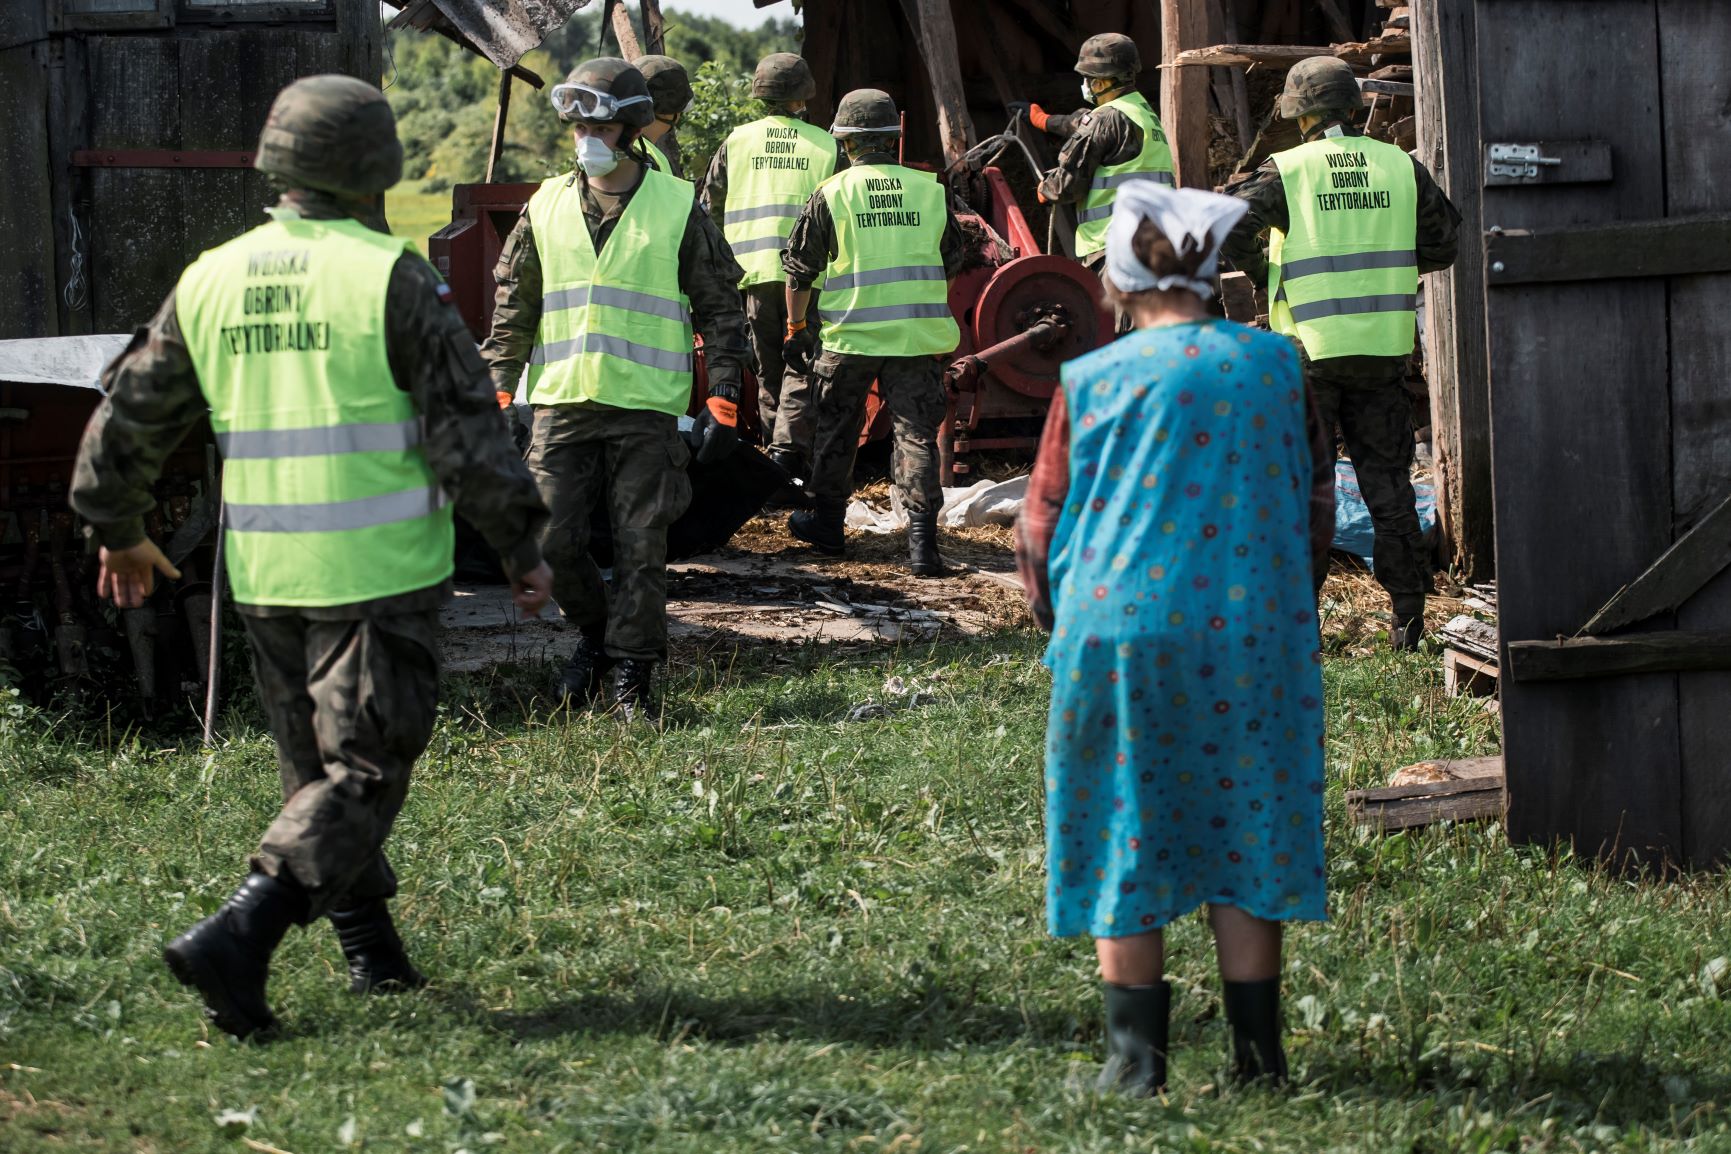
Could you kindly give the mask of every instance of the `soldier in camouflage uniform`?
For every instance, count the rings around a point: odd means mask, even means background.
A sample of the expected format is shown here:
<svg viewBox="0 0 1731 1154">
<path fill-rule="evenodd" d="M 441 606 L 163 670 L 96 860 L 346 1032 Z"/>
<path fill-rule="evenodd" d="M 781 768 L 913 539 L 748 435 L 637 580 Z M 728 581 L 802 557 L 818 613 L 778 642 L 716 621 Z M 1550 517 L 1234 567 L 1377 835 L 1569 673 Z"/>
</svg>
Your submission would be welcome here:
<svg viewBox="0 0 1731 1154">
<path fill-rule="evenodd" d="M 694 93 L 685 67 L 676 59 L 663 55 L 646 55 L 635 60 L 635 65 L 647 80 L 655 119 L 643 129 L 642 136 L 657 149 L 655 160 L 671 175 L 682 178 L 684 174 L 674 131 L 693 98 Z"/>
<path fill-rule="evenodd" d="M 1404 384 L 1409 356 L 1334 355 L 1318 360 L 1304 354 L 1305 378 L 1326 429 L 1338 426 L 1374 524 L 1374 566 L 1376 578 L 1390 596 L 1394 625 L 1391 636 L 1396 648 L 1414 648 L 1422 636 L 1425 597 L 1433 589 L 1431 560 L 1421 531 L 1410 474 L 1415 452 L 1410 407 Z M 1298 121 L 1306 143 L 1329 137 L 1362 137 L 1354 121 L 1363 101 L 1350 66 L 1330 57 L 1302 61 L 1290 70 L 1280 104 L 1281 115 Z M 1288 236 L 1294 227 L 1286 184 L 1276 161 L 1272 158 L 1234 192 L 1251 206 L 1247 215 L 1222 246 L 1222 255 L 1257 283 L 1266 284 L 1269 265 L 1261 237 L 1271 229 Z M 1422 164 L 1412 159 L 1416 189 L 1416 267 L 1420 274 L 1450 267 L 1456 255 L 1459 214 Z"/>
<path fill-rule="evenodd" d="M 736 447 L 735 411 L 749 354 L 738 282 L 741 274 L 717 228 L 696 204 L 693 186 L 648 166 L 637 133 L 652 120 L 647 82 L 624 60 L 603 58 L 581 64 L 551 94 L 561 117 L 574 125 L 579 171 L 545 181 L 505 242 L 495 272 L 497 291 L 492 331 L 481 350 L 498 389 L 514 391 L 527 366 L 534 417 L 528 465 L 552 514 L 540 543 L 555 570 L 554 598 L 581 634 L 559 679 L 565 699 L 586 704 L 596 698 L 611 667 L 613 705 L 627 716 L 653 717 L 652 671 L 666 651 L 666 530 L 690 504 L 689 451 L 676 426 L 691 398 L 692 324 L 703 337 L 710 398 L 698 418 L 699 461 L 719 460 Z M 603 494 L 610 505 L 615 560 L 609 587 L 588 552 L 591 511 Z"/>
<path fill-rule="evenodd" d="M 763 264 L 747 270 L 743 291 L 748 326 L 757 368 L 759 421 L 768 456 L 792 476 L 809 476 L 815 420 L 810 374 L 790 369 L 781 355 L 789 324 L 786 290 L 776 247 L 767 245 L 777 228 L 754 214 L 786 205 L 757 205 L 735 195 L 732 207 L 736 224 L 730 244 L 748 265 L 760 258 L 751 255 L 762 245 Z M 773 53 L 760 60 L 754 72 L 750 95 L 768 106 L 767 118 L 738 128 L 716 151 L 702 186 L 701 199 L 717 227 L 727 231 L 730 184 L 738 166 L 764 162 L 750 146 L 761 134 L 752 130 L 778 123 L 783 134 L 806 129 L 788 122 L 806 120 L 808 100 L 816 94 L 816 82 L 806 61 L 794 53 Z M 804 202 L 817 183 L 846 166 L 845 153 L 839 140 L 833 140 L 834 158 L 823 172 L 821 162 L 811 157 L 811 169 L 772 172 L 773 180 L 753 181 L 749 169 L 737 174 L 746 185 L 789 197 L 795 206 Z M 818 328 L 815 296 L 806 316 L 797 320 L 798 329 Z M 730 157 L 728 143 L 737 140 L 743 145 Z"/>
<path fill-rule="evenodd" d="M 1043 203 L 1077 205 L 1081 225 L 1092 210 L 1097 221 L 1095 244 L 1088 244 L 1079 230 L 1077 254 L 1084 264 L 1099 273 L 1104 267 L 1104 221 L 1110 216 L 1111 192 L 1096 188 L 1096 177 L 1101 169 L 1135 165 L 1147 152 L 1149 166 L 1163 161 L 1163 172 L 1147 172 L 1171 185 L 1171 165 L 1158 119 L 1136 92 L 1141 60 L 1134 40 L 1116 32 L 1089 37 L 1081 46 L 1075 71 L 1080 77 L 1084 101 L 1093 106 L 1070 114 L 1049 114 L 1037 104 L 1026 104 L 1028 121 L 1036 128 L 1065 140 L 1055 166 L 1043 176 L 1036 193 Z M 1142 112 L 1151 132 L 1146 132 L 1137 122 L 1136 113 Z M 1137 110 L 1127 107 L 1133 102 L 1141 102 Z M 1091 211 L 1086 205 L 1090 200 L 1097 202 Z"/>
<path fill-rule="evenodd" d="M 790 516 L 789 532 L 828 554 L 845 554 L 844 520 L 868 392 L 875 380 L 894 419 L 892 483 L 909 514 L 910 570 L 917 576 L 940 576 L 945 570 L 938 552 L 936 518 L 942 503 L 937 437 L 947 406 L 941 359 L 956 347 L 959 335 L 945 299 L 946 282 L 960 271 L 965 255 L 962 238 L 942 188 L 930 191 L 931 176 L 895 164 L 900 119 L 889 95 L 867 88 L 842 98 L 832 129 L 846 148 L 849 165 L 816 190 L 795 223 L 781 257 L 787 280 L 788 316 L 805 316 L 816 282 L 823 278 L 820 312 L 824 350 L 811 361 L 818 337 L 808 328 L 791 333 L 783 354 L 793 372 L 810 371 L 817 391 L 813 469 L 808 487 L 813 507 Z M 839 227 L 831 199 L 848 206 Z M 930 209 L 910 212 L 909 205 L 929 203 Z"/>
<path fill-rule="evenodd" d="M 100 592 L 127 608 L 144 603 L 156 573 L 179 576 L 142 529 L 162 467 L 181 439 L 210 412 L 224 447 L 229 571 L 251 648 L 259 692 L 275 738 L 285 803 L 251 861 L 252 874 L 221 909 L 169 945 L 164 957 L 181 982 L 197 987 L 218 1027 L 243 1038 L 274 1023 L 264 995 L 270 956 L 290 925 L 327 915 L 335 927 L 357 992 L 404 989 L 425 983 L 407 957 L 386 905 L 398 886 L 381 848 L 405 799 L 410 773 L 435 724 L 438 686 L 438 609 L 450 593 L 448 579 L 357 602 L 333 604 L 320 588 L 350 588 L 364 542 L 343 532 L 296 532 L 301 546 L 257 543 L 284 534 L 254 531 L 261 510 L 287 522 L 367 503 L 305 504 L 306 473 L 339 479 L 354 470 L 425 470 L 500 552 L 518 605 L 533 614 L 546 602 L 552 579 L 535 541 L 545 510 L 506 430 L 484 366 L 441 278 L 414 250 L 385 240 L 382 194 L 401 174 L 402 154 L 390 108 L 378 89 L 347 76 L 299 80 L 279 94 L 263 131 L 255 166 L 286 188 L 267 225 L 202 257 L 104 376 L 105 400 L 86 429 L 70 497 L 101 550 Z M 417 417 L 399 425 L 367 423 L 223 433 L 236 411 L 270 409 L 274 397 L 328 374 L 334 395 L 373 413 L 394 407 Z M 206 269 L 280 254 L 258 248 L 306 244 L 307 268 L 292 263 L 214 284 L 219 297 L 246 297 L 250 324 L 214 332 Z M 321 314 L 344 342 L 329 356 L 262 347 L 224 358 L 218 349 L 255 329 L 316 331 Z M 248 603 L 264 549 L 305 561 L 283 566 L 306 592 L 285 602 Z M 381 315 L 372 322 L 330 322 L 315 298 L 357 291 L 382 295 Z M 423 569 L 450 574 L 449 535 L 410 520 L 379 528 L 408 527 Z M 413 576 L 403 556 L 377 556 L 369 588 L 387 588 Z M 240 489 L 270 467 L 279 504 L 248 505 L 260 492 Z M 379 381 L 361 358 L 370 355 L 387 361 L 390 381 Z M 321 414 L 303 406 L 285 414 L 316 426 Z M 335 254 L 376 278 L 333 269 Z"/>
</svg>

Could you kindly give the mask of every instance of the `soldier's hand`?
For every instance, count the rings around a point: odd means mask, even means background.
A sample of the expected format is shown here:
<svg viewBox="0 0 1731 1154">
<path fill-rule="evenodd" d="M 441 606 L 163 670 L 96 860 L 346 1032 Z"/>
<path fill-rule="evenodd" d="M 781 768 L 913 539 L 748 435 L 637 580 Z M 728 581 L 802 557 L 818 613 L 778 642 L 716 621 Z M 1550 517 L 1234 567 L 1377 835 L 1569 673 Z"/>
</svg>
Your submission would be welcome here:
<svg viewBox="0 0 1731 1154">
<path fill-rule="evenodd" d="M 812 359 L 818 345 L 818 334 L 808 323 L 800 322 L 797 326 L 790 322 L 784 339 L 783 358 L 785 366 L 801 376 L 811 373 Z"/>
<path fill-rule="evenodd" d="M 737 407 L 734 402 L 712 395 L 695 421 L 695 430 L 701 440 L 696 455 L 699 463 L 706 464 L 724 459 L 732 454 L 738 446 L 737 419 Z"/>
<path fill-rule="evenodd" d="M 515 605 L 528 616 L 537 617 L 549 601 L 553 577 L 551 567 L 543 560 L 536 568 L 511 580 L 511 588 Z"/>
<path fill-rule="evenodd" d="M 154 542 L 147 538 L 136 545 L 125 549 L 113 550 L 103 546 L 99 552 L 98 596 L 112 599 L 118 608 L 140 608 L 153 591 L 155 574 L 159 572 L 168 578 L 179 579 L 180 571 L 172 565 Z"/>
</svg>

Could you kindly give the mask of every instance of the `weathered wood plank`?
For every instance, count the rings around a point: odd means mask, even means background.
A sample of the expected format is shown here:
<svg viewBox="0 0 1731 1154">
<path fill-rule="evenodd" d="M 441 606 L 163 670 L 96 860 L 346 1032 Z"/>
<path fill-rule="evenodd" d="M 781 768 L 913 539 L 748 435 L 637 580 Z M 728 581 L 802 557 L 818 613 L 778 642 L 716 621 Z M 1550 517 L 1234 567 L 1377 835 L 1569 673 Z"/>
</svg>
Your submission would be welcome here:
<svg viewBox="0 0 1731 1154">
<path fill-rule="evenodd" d="M 1556 681 L 1646 673 L 1692 671 L 1731 671 L 1731 631 L 1711 632 L 1668 631 L 1606 638 L 1584 637 L 1546 641 L 1531 640 L 1508 642 L 1508 669 L 1515 682 Z"/>
<path fill-rule="evenodd" d="M 1623 280 L 1491 287 L 1487 311 L 1500 625 L 1506 639 L 1570 635 L 1632 573 L 1637 573 L 1671 543 L 1669 378 L 1663 281 Z M 1520 3 L 1481 3 L 1475 12 L 1482 139 L 1605 139 L 1619 158 L 1618 178 L 1610 183 L 1483 189 L 1484 225 L 1540 229 L 1662 217 L 1665 210 L 1654 0 L 1531 0 Z M 1651 861 L 1675 855 L 1681 831 L 1675 674 L 1657 674 L 1562 683 L 1514 681 L 1503 662 L 1502 708 L 1511 838 L 1523 842 L 1572 842 L 1583 853 L 1635 853 Z M 1582 85 L 1578 69 L 1557 63 L 1593 60 L 1594 84 Z"/>
<path fill-rule="evenodd" d="M 1471 240 L 1482 233 L 1476 20 L 1473 0 L 1433 0 L 1418 7 L 1414 37 L 1418 154 L 1461 214 L 1461 243 L 1454 267 L 1424 277 L 1426 306 L 1425 369 L 1430 391 L 1434 458 L 1440 477 L 1437 506 L 1439 521 L 1455 569 L 1466 581 L 1481 580 L 1492 573 L 1494 556 L 1488 380 L 1486 359 L 1482 246 Z"/>
<path fill-rule="evenodd" d="M 206 30 L 181 42 L 180 80 L 183 97 L 180 129 L 182 146 L 190 149 L 253 150 L 257 143 L 257 127 L 246 124 L 242 102 L 234 97 L 252 81 L 242 70 L 241 45 L 245 32 Z M 190 209 L 186 222 L 183 261 L 190 261 L 198 253 L 234 238 L 250 227 L 246 212 L 247 170 L 190 170 L 180 174 L 183 201 Z"/>
<path fill-rule="evenodd" d="M 1161 78 L 1160 118 L 1170 146 L 1179 187 L 1213 188 L 1208 156 L 1211 127 L 1208 114 L 1208 73 L 1180 68 L 1165 68 Z M 1162 60 L 1168 64 L 1206 39 L 1209 13 L 1204 0 L 1161 0 Z"/>
<path fill-rule="evenodd" d="M 1597 636 L 1678 608 L 1731 562 L 1731 497 L 1716 506 L 1633 582 L 1619 590 L 1584 626 L 1581 632 Z M 1687 340 L 1693 335 L 1687 331 L 1677 333 L 1673 314 L 1673 338 Z"/>
<path fill-rule="evenodd" d="M 90 171 L 89 272 L 96 331 L 123 333 L 147 322 L 184 269 L 187 214 L 182 194 L 182 173 L 170 169 L 96 169 Z M 169 37 L 109 35 L 90 40 L 91 148 L 181 148 L 182 114 L 179 54 L 183 40 Z"/>
<path fill-rule="evenodd" d="M 241 117 L 247 137 L 256 142 L 266 120 L 269 109 L 279 91 L 299 76 L 311 70 L 304 67 L 299 57 L 303 39 L 292 32 L 274 31 L 250 36 L 241 43 L 240 54 L 242 73 L 254 79 L 240 92 Z M 243 197 L 243 224 L 248 228 L 264 223 L 264 209 L 276 202 L 270 178 L 255 172 L 248 172 L 245 179 Z"/>
<path fill-rule="evenodd" d="M 50 336 L 58 333 L 51 173 L 48 134 L 47 42 L 0 50 L 0 147 L 0 171 L 5 172 L 6 192 L 0 196 L 0 273 L 0 339 Z"/>
<path fill-rule="evenodd" d="M 1420 827 L 1444 820 L 1459 821 L 1500 819 L 1505 813 L 1506 799 L 1503 777 L 1498 775 L 1450 781 L 1346 792 L 1348 815 L 1355 824 L 1391 831 Z"/>
<path fill-rule="evenodd" d="M 1311 57 L 1332 55 L 1354 64 L 1369 64 L 1373 56 L 1411 53 L 1412 38 L 1401 32 L 1364 41 L 1330 45 L 1253 44 L 1226 44 L 1197 47 L 1180 52 L 1167 63 L 1173 67 L 1214 66 L 1236 64 L 1264 64 L 1286 67 Z"/>
<path fill-rule="evenodd" d="M 1731 213 L 1704 214 L 1624 221 L 1606 224 L 1530 230 L 1508 229 L 1486 236 L 1487 281 L 1493 285 L 1705 274 L 1731 271 Z"/>
<path fill-rule="evenodd" d="M 1668 212 L 1677 213 L 1731 212 L 1731 103 L 1731 75 L 1724 63 L 1731 55 L 1731 26 L 1724 5 L 1713 0 L 1661 0 L 1658 8 Z M 1731 377 L 1731 327 L 1724 322 L 1724 303 L 1731 291 L 1731 274 L 1679 277 L 1669 281 L 1674 525 L 1697 521 L 1724 496 L 1731 473 L 1731 407 L 1725 384 Z M 1684 860 L 1698 868 L 1731 864 L 1731 708 L 1731 673 L 1696 673 L 1679 677 L 1679 739 Z M 1731 572 L 1722 572 L 1681 605 L 1676 617 L 1679 629 L 1731 631 Z"/>
</svg>

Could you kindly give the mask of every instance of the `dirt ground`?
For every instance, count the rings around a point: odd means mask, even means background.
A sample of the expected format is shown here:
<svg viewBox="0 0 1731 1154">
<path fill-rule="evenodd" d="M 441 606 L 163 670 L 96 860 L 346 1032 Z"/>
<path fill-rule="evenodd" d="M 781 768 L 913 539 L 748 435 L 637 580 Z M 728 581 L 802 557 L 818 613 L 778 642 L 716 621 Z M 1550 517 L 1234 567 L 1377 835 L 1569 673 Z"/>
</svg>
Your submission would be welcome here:
<svg viewBox="0 0 1731 1154">
<path fill-rule="evenodd" d="M 920 579 L 907 573 L 905 535 L 850 532 L 847 559 L 824 558 L 787 534 L 785 512 L 768 512 L 752 520 L 721 551 L 669 566 L 669 633 L 675 661 L 742 644 L 871 646 L 975 635 L 1028 622 L 1015 570 L 1013 529 L 993 526 L 940 530 L 940 552 L 956 572 L 944 578 Z M 563 658 L 564 628 L 554 613 L 541 620 L 518 620 L 503 586 L 463 586 L 445 613 L 447 668 L 469 672 L 504 661 L 555 661 Z M 1337 559 L 1320 598 L 1324 648 L 1336 653 L 1361 654 L 1387 644 L 1388 600 L 1369 572 L 1356 563 Z M 1429 599 L 1427 629 L 1434 630 L 1463 609 L 1453 590 Z M 879 481 L 856 494 L 876 507 L 888 507 L 887 484 Z M 1448 585 L 1439 573 L 1439 591 Z"/>
</svg>

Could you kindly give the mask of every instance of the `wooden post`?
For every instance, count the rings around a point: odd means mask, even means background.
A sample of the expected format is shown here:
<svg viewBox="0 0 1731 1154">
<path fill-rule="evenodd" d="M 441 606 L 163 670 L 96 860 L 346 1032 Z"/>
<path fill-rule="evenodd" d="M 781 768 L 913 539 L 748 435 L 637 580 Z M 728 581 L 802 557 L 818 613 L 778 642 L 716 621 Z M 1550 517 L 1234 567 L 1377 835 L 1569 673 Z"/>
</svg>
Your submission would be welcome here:
<svg viewBox="0 0 1731 1154">
<path fill-rule="evenodd" d="M 1425 359 L 1431 399 L 1433 442 L 1438 482 L 1437 511 L 1450 562 L 1462 581 L 1485 580 L 1494 570 L 1491 456 L 1482 223 L 1476 23 L 1474 0 L 1432 0 L 1412 8 L 1419 156 L 1461 213 L 1459 254 L 1453 268 L 1425 277 Z"/>
<path fill-rule="evenodd" d="M 621 51 L 621 56 L 628 61 L 634 61 L 643 55 L 630 15 L 626 0 L 613 0 L 610 9 L 610 21 Z"/>
<path fill-rule="evenodd" d="M 644 34 L 643 41 L 648 54 L 658 55 L 664 53 L 664 23 L 658 0 L 641 0 L 640 7 Z"/>
<path fill-rule="evenodd" d="M 495 122 L 485 174 L 485 183 L 494 183 L 495 173 L 504 145 L 512 82 L 512 75 L 510 71 L 501 69 L 500 74 L 499 90 L 497 100 Z"/>
<path fill-rule="evenodd" d="M 1207 11 L 1205 0 L 1161 0 L 1162 22 L 1162 47 L 1161 118 L 1173 155 L 1178 186 L 1209 189 L 1212 185 L 1208 159 L 1210 132 L 1207 98 L 1208 74 L 1207 69 L 1174 66 L 1174 60 L 1184 49 L 1206 47 Z"/>
<path fill-rule="evenodd" d="M 939 130 L 946 166 L 956 163 L 973 143 L 974 131 L 964 93 L 955 28 L 949 0 L 902 0 L 903 7 L 919 41 L 938 115 Z"/>
</svg>

